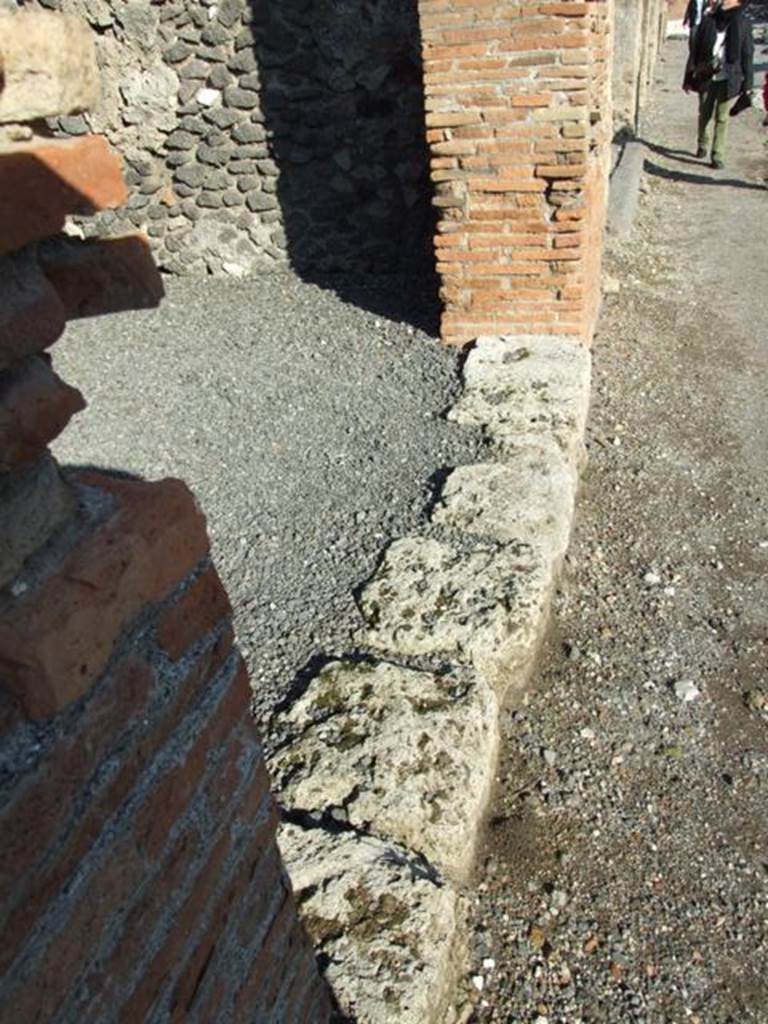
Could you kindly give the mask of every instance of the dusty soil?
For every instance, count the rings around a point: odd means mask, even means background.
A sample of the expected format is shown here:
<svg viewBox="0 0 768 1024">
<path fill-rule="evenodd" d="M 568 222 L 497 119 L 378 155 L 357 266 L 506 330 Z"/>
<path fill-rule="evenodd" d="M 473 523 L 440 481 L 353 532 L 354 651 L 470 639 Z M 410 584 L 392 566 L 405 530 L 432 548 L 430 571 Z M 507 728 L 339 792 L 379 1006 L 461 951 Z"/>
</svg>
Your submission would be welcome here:
<svg viewBox="0 0 768 1024">
<path fill-rule="evenodd" d="M 768 1021 L 768 350 L 766 254 L 768 239 L 768 130 L 761 127 L 762 111 L 748 111 L 732 123 L 727 168 L 717 172 L 695 158 L 695 101 L 679 92 L 685 43 L 669 42 L 643 133 L 649 149 L 637 226 L 629 241 L 610 246 L 606 271 L 621 283 L 620 293 L 607 297 L 595 347 L 595 378 L 586 470 L 573 543 L 538 671 L 526 701 L 505 716 L 505 749 L 479 877 L 472 894 L 471 968 L 462 989 L 465 1010 L 474 1022 L 729 1024 Z M 756 49 L 764 71 L 768 45 Z"/>
</svg>

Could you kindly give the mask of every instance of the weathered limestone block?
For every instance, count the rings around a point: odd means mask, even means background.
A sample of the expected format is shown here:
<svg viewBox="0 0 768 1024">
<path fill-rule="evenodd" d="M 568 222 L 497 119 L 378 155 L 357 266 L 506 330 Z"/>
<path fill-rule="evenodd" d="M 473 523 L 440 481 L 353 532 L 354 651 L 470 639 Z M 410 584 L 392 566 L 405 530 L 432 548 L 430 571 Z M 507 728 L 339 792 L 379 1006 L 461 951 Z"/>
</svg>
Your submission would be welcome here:
<svg viewBox="0 0 768 1024">
<path fill-rule="evenodd" d="M 204 518 L 190 492 L 180 481 L 168 480 L 157 483 L 113 478 L 94 473 L 81 473 L 78 480 L 113 497 L 114 507 L 107 519 L 81 539 L 59 563 L 56 572 L 28 581 L 19 578 L 24 588 L 18 593 L 0 596 L 0 682 L 18 698 L 26 715 L 34 720 L 52 715 L 85 693 L 105 667 L 122 631 L 147 604 L 160 600 L 209 550 Z M 29 509 L 46 504 L 42 495 L 29 497 Z"/>
<path fill-rule="evenodd" d="M 0 13 L 0 69 L 3 85 L 0 95 L 0 123 L 25 122 L 52 116 L 82 111 L 95 106 L 99 95 L 99 76 L 92 33 L 86 23 L 77 18 L 52 12 L 36 11 L 21 11 L 17 13 Z"/>
<path fill-rule="evenodd" d="M 93 213 L 99 210 L 120 206 L 127 199 L 127 191 L 122 178 L 122 163 L 118 155 L 113 152 L 104 138 L 97 136 L 84 136 L 73 140 L 35 139 L 31 141 L 0 147 L 0 255 L 18 249 L 30 242 L 41 240 L 61 230 L 68 215 Z"/>
<path fill-rule="evenodd" d="M 447 876 L 465 878 L 471 866 L 479 820 L 490 791 L 497 746 L 497 700 L 491 689 L 479 681 L 463 681 L 456 675 L 433 675 L 385 663 L 369 664 L 334 663 L 324 668 L 287 715 L 288 729 L 298 737 L 295 743 L 277 755 L 272 767 L 283 803 L 296 810 L 338 813 L 354 826 L 418 851 Z"/>
<path fill-rule="evenodd" d="M 0 474 L 0 588 L 6 587 L 16 576 L 28 557 L 45 544 L 54 532 L 74 511 L 75 502 L 70 490 L 61 478 L 57 465 L 50 455 L 44 456 L 10 474 Z M 7 655 L 14 662 L 19 653 L 14 650 L 14 635 L 12 629 L 7 635 Z M 5 673 L 0 658 L 0 676 Z"/>
<path fill-rule="evenodd" d="M 39 356 L 29 356 L 0 375 L 0 472 L 5 472 L 23 463 L 39 457 L 50 442 L 61 433 L 73 414 L 85 408 L 85 402 L 80 392 L 64 383 L 53 371 L 47 361 Z"/>
<path fill-rule="evenodd" d="M 523 441 L 519 447 L 506 454 L 505 462 L 469 465 L 456 468 L 447 479 L 440 496 L 440 502 L 433 515 L 433 522 L 457 528 L 474 535 L 504 542 L 522 542 L 536 549 L 545 563 L 552 564 L 562 558 L 568 546 L 577 486 L 576 468 L 568 462 L 561 448 L 554 442 L 543 438 Z"/>
<path fill-rule="evenodd" d="M 583 458 L 583 439 L 588 411 L 591 361 L 589 350 L 558 336 L 479 337 L 464 366 L 464 392 L 447 416 L 452 421 L 482 427 L 500 451 L 515 449 L 527 435 L 551 436 L 560 444 L 568 459 L 577 462 Z"/>
<path fill-rule="evenodd" d="M 306 831 L 286 824 L 279 833 L 279 843 L 305 926 L 314 942 L 316 951 L 328 959 L 326 975 L 343 1012 L 361 1024 L 443 1024 L 454 978 L 455 935 L 459 910 L 457 896 L 450 887 L 437 885 L 408 852 L 375 839 L 347 834 L 331 835 L 319 829 Z"/>
<path fill-rule="evenodd" d="M 60 337 L 65 327 L 66 315 L 61 299 L 41 270 L 36 258 L 33 246 L 24 251 L 0 258 L 0 370 L 28 355 L 46 349 Z"/>
<path fill-rule="evenodd" d="M 451 657 L 473 667 L 501 697 L 511 684 L 522 684 L 543 630 L 553 575 L 526 545 L 500 545 L 488 542 L 468 547 L 452 546 L 433 539 L 415 536 L 399 540 L 388 548 L 383 562 L 361 596 L 360 607 L 368 628 L 362 634 L 363 641 L 374 648 L 403 657 L 418 656 Z"/>
</svg>

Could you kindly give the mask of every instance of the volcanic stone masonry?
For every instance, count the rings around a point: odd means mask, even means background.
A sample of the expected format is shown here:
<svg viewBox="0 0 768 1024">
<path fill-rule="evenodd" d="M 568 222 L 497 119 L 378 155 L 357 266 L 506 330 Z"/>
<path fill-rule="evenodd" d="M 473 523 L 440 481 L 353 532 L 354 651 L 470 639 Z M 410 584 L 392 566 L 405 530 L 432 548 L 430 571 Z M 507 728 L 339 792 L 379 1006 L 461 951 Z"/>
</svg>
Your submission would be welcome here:
<svg viewBox="0 0 768 1024">
<path fill-rule="evenodd" d="M 87 235 L 141 228 L 149 235 L 158 266 L 173 273 L 206 272 L 238 275 L 290 264 L 302 273 L 334 270 L 387 271 L 416 267 L 430 261 L 433 220 L 430 203 L 417 18 L 414 0 L 212 0 L 156 3 L 118 0 L 41 0 L 44 6 L 83 16 L 94 27 L 103 84 L 102 98 L 92 114 L 61 117 L 51 124 L 58 134 L 103 133 L 119 150 L 127 162 L 128 203 L 81 226 Z"/>
<path fill-rule="evenodd" d="M 126 158 L 128 202 L 79 225 L 85 238 L 140 228 L 149 236 L 157 263 L 165 271 L 241 275 L 289 265 L 307 275 L 333 271 L 430 271 L 437 253 L 444 310 L 442 336 L 460 345 L 483 333 L 547 331 L 589 341 L 598 309 L 602 234 L 613 130 L 634 127 L 665 21 L 666 0 L 616 0 L 617 60 L 614 65 L 615 125 L 611 113 L 612 0 L 284 0 L 196 0 L 168 3 L 115 0 L 39 0 L 43 5 L 83 15 L 95 29 L 104 91 L 93 114 L 60 117 L 50 123 L 56 133 L 76 136 L 92 128 L 104 134 Z"/>
<path fill-rule="evenodd" d="M 275 838 L 277 818 L 260 743 L 249 712 L 250 690 L 244 665 L 233 641 L 229 602 L 210 560 L 205 521 L 192 495 L 180 481 L 146 482 L 115 473 L 61 470 L 47 447 L 85 403 L 80 393 L 57 377 L 47 350 L 62 335 L 67 318 L 159 303 L 163 288 L 142 235 L 88 243 L 49 239 L 72 216 L 118 207 L 127 200 L 120 159 L 98 135 L 53 141 L 27 124 L 52 115 L 76 117 L 95 99 L 98 77 L 90 30 L 81 22 L 52 12 L 0 13 L 0 387 L 0 1020 L 11 1022 L 268 1021 L 302 1024 L 327 1021 L 331 1002 L 297 912 Z"/>
</svg>

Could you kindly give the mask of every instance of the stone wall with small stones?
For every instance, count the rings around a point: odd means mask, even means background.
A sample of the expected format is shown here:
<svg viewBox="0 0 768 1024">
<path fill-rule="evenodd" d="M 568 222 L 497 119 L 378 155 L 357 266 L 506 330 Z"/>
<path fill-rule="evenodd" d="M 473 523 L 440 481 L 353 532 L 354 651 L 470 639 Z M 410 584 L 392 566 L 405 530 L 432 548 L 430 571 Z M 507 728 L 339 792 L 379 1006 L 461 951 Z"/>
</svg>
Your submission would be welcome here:
<svg viewBox="0 0 768 1024">
<path fill-rule="evenodd" d="M 104 84 L 101 101 L 93 114 L 60 118 L 51 125 L 56 133 L 77 135 L 92 131 L 103 133 L 125 158 L 130 197 L 124 208 L 106 213 L 81 229 L 87 233 L 114 234 L 139 228 L 149 235 L 158 265 L 167 271 L 242 274 L 291 263 L 301 273 L 352 270 L 366 272 L 408 270 L 431 261 L 431 216 L 416 0 L 212 0 L 156 3 L 145 0 L 40 0 L 44 6 L 83 16 L 97 32 L 98 58 Z"/>
</svg>

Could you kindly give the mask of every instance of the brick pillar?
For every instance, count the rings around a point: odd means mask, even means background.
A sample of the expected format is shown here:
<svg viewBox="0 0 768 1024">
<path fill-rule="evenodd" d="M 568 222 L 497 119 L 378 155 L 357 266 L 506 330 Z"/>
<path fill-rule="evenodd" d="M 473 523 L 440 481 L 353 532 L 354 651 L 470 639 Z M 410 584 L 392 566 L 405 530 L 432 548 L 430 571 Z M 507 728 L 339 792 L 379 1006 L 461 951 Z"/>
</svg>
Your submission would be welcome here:
<svg viewBox="0 0 768 1024">
<path fill-rule="evenodd" d="M 444 305 L 441 334 L 446 342 L 462 345 L 483 333 L 554 333 L 588 341 L 592 333 L 599 293 L 600 254 L 610 128 L 609 52 L 610 0 L 541 0 L 537 3 L 488 0 L 419 0 L 424 60 L 428 138 L 431 149 L 435 201 L 441 215 L 436 242 Z"/>
<path fill-rule="evenodd" d="M 329 997 L 300 923 L 276 843 L 276 816 L 260 742 L 249 714 L 250 687 L 242 660 L 234 645 L 229 602 L 210 560 L 204 516 L 181 481 L 146 482 L 105 473 L 62 471 L 47 447 L 85 403 L 80 393 L 57 377 L 47 351 L 61 335 L 67 318 L 159 302 L 163 287 L 140 236 L 83 245 L 47 236 L 60 230 L 68 216 L 116 206 L 125 200 L 120 159 L 96 136 L 62 142 L 36 136 L 24 121 L 80 110 L 94 100 L 97 71 L 87 27 L 52 13 L 0 15 L 0 61 L 6 86 L 0 96 L 0 782 L 0 1019 L 17 1022 L 268 1021 L 320 1024 L 329 1018 Z"/>
</svg>

